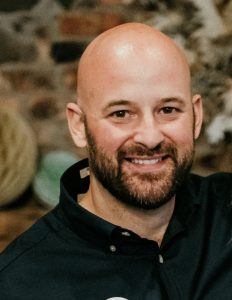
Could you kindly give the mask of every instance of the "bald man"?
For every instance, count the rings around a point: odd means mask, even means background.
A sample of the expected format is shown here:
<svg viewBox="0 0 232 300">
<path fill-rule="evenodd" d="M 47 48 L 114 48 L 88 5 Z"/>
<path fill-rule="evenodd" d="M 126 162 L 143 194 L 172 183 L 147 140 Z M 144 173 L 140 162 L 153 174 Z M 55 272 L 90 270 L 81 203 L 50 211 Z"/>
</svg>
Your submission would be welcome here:
<svg viewBox="0 0 232 300">
<path fill-rule="evenodd" d="M 69 168 L 61 178 L 61 193 L 59 205 L 9 246 L 0 258 L 0 282 L 2 299 L 91 299 L 103 300 L 116 299 L 138 300 L 163 299 L 209 299 L 232 299 L 232 203 L 231 174 L 215 174 L 204 178 L 189 173 L 193 160 L 194 144 L 200 133 L 202 121 L 202 105 L 200 95 L 192 95 L 188 63 L 183 51 L 169 38 L 155 29 L 143 24 L 129 23 L 114 28 L 101 34 L 88 46 L 79 63 L 77 103 L 68 103 L 67 114 L 70 131 L 76 146 L 87 149 L 88 158 Z"/>
</svg>

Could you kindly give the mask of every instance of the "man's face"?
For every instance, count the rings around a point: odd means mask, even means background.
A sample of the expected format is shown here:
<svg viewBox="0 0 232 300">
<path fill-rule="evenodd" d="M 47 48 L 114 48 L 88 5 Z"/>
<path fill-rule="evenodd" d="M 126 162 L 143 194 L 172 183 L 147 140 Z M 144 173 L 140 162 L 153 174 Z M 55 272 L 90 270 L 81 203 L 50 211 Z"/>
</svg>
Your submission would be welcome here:
<svg viewBox="0 0 232 300">
<path fill-rule="evenodd" d="M 186 71 L 186 67 L 178 56 L 168 57 L 164 59 L 163 54 L 147 55 L 145 59 L 138 59 L 138 54 L 128 50 L 128 56 L 124 47 L 123 52 L 119 52 L 120 59 L 111 59 L 110 63 L 106 56 L 100 67 L 88 75 L 92 85 L 87 89 L 88 109 L 84 109 L 85 117 L 85 130 L 89 153 L 90 169 L 93 175 L 107 191 L 120 201 L 144 209 L 153 209 L 159 207 L 171 199 L 191 167 L 194 148 L 194 105 L 192 104 L 188 77 Z"/>
<path fill-rule="evenodd" d="M 163 205 L 173 198 L 178 188 L 189 171 L 191 167 L 193 158 L 193 144 L 189 145 L 189 148 L 179 157 L 177 148 L 174 143 L 164 142 L 158 145 L 153 149 L 149 149 L 141 145 L 134 145 L 128 146 L 122 145 L 114 155 L 108 154 L 104 149 L 104 147 L 98 146 L 93 136 L 88 127 L 87 123 L 85 123 L 86 134 L 88 142 L 89 158 L 90 167 L 95 176 L 105 189 L 106 189 L 117 199 L 126 204 L 142 209 L 155 209 Z M 162 164 L 166 164 L 166 167 L 162 167 Z"/>
</svg>

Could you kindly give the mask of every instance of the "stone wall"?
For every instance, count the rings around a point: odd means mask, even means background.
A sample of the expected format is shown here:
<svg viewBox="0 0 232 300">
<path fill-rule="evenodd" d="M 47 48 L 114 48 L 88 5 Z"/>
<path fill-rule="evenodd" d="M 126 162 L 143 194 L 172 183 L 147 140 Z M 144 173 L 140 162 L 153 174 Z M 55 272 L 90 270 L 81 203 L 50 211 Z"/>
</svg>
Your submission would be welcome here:
<svg viewBox="0 0 232 300">
<path fill-rule="evenodd" d="M 97 0 L 0 0 L 0 106 L 5 105 L 20 112 L 29 123 L 35 133 L 39 151 L 39 159 L 49 152 L 55 150 L 64 150 L 84 156 L 82 152 L 74 147 L 68 131 L 65 114 L 65 106 L 67 102 L 76 101 L 76 70 L 79 58 L 87 44 L 99 33 L 121 23 L 134 21 L 146 23 L 156 27 L 166 33 L 185 49 L 190 62 L 193 79 L 193 90 L 203 95 L 205 114 L 202 134 L 197 144 L 194 171 L 203 174 L 207 174 L 217 171 L 232 171 L 231 157 L 232 143 L 232 41 L 231 37 L 232 1 L 226 0 Z M 36 220 L 50 209 L 39 201 L 30 187 L 9 207 L 0 208 L 0 251 L 6 247 L 8 243 L 33 224 Z M 0 155 L 2 150 L 0 143 Z"/>
<path fill-rule="evenodd" d="M 228 0 L 127 0 L 21 0 L 8 1 L 0 0 L 0 101 L 16 107 L 30 123 L 36 134 L 41 155 L 56 149 L 68 150 L 83 155 L 80 151 L 75 149 L 68 132 L 64 110 L 66 102 L 75 101 L 76 95 L 76 69 L 79 58 L 88 43 L 101 32 L 121 23 L 135 21 L 146 23 L 154 26 L 166 33 L 173 38 L 186 50 L 191 66 L 193 78 L 193 90 L 199 92 L 203 95 L 205 110 L 205 118 L 202 135 L 197 145 L 196 158 L 194 168 L 196 172 L 205 174 L 217 171 L 231 171 L 231 141 L 232 123 L 231 119 L 232 107 L 232 65 L 232 45 L 231 32 L 232 1 Z"/>
</svg>

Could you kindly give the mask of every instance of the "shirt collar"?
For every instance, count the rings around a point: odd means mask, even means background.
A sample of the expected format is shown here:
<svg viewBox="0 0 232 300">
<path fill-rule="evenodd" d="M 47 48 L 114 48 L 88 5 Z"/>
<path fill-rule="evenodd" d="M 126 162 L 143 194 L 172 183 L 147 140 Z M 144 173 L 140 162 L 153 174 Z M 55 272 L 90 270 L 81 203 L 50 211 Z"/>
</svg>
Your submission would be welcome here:
<svg viewBox="0 0 232 300">
<path fill-rule="evenodd" d="M 61 206 L 68 220 L 73 229 L 81 236 L 86 239 L 94 239 L 100 244 L 109 239 L 113 230 L 116 226 L 93 214 L 85 209 L 77 203 L 77 197 L 79 194 L 83 194 L 87 192 L 89 185 L 89 176 L 81 178 L 81 171 L 88 168 L 88 161 L 89 160 L 85 159 L 75 164 L 65 171 L 61 178 L 60 206 Z"/>
<path fill-rule="evenodd" d="M 86 193 L 89 187 L 89 176 L 84 177 L 80 175 L 87 172 L 82 171 L 88 169 L 88 159 L 80 161 L 69 168 L 61 177 L 60 207 L 73 230 L 80 236 L 85 239 L 93 241 L 100 246 L 104 246 L 109 244 L 113 237 L 118 236 L 115 232 L 128 230 L 112 224 L 93 214 L 85 209 L 77 203 L 77 195 L 80 194 Z M 167 234 L 165 234 L 165 243 L 181 231 L 184 231 L 195 208 L 200 203 L 194 189 L 190 176 L 188 176 L 176 195 L 176 203 L 174 213 L 170 223 L 168 227 Z M 129 232 L 135 238 L 139 238 L 135 233 Z"/>
</svg>

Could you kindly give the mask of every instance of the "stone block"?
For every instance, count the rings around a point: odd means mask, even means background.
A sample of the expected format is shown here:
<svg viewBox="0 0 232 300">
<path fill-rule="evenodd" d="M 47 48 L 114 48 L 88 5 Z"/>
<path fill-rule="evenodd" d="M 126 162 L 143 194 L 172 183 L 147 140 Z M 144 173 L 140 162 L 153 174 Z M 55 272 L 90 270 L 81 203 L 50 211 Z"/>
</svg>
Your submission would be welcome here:
<svg viewBox="0 0 232 300">
<path fill-rule="evenodd" d="M 107 12 L 103 14 L 102 13 L 101 26 L 101 32 L 102 32 L 114 27 L 123 23 L 125 23 L 125 17 L 120 14 L 117 13 Z"/>
<path fill-rule="evenodd" d="M 16 62 L 26 62 L 35 60 L 37 56 L 37 50 L 35 45 L 33 42 L 18 36 L 14 34 L 14 32 L 0 28 L 0 41 L 1 39 L 0 48 L 0 63 Z"/>
<path fill-rule="evenodd" d="M 1 0 L 0 3 L 0 11 L 7 12 L 12 12 L 20 10 L 28 10 L 35 6 L 39 1 L 40 0 L 10 0 L 12 1 L 5 0 Z"/>
<path fill-rule="evenodd" d="M 97 6 L 98 4 L 99 6 L 99 0 L 74 0 L 72 7 L 72 9 L 87 8 L 93 8 Z"/>
<path fill-rule="evenodd" d="M 117 4 L 128 4 L 133 2 L 133 0 L 101 0 L 101 3 L 104 4 L 108 5 Z"/>
<path fill-rule="evenodd" d="M 69 9 L 72 4 L 73 4 L 73 0 L 57 0 L 57 3 L 58 1 L 61 5 L 67 9 Z"/>
<path fill-rule="evenodd" d="M 103 12 L 91 11 L 89 12 L 81 12 L 70 14 L 65 14 L 59 18 L 59 27 L 61 34 L 68 35 L 74 35 L 83 37 L 86 36 L 94 36 L 108 29 L 123 23 L 125 22 L 125 18 L 122 14 L 114 12 Z"/>
<path fill-rule="evenodd" d="M 99 14 L 94 12 L 90 12 L 86 13 L 66 14 L 59 18 L 59 29 L 62 34 L 69 35 L 75 35 L 84 36 L 89 35 L 87 36 L 95 35 L 99 33 L 101 29 L 101 18 Z"/>
<path fill-rule="evenodd" d="M 50 96 L 51 97 L 47 96 L 48 97 L 41 97 L 33 101 L 30 108 L 32 116 L 37 119 L 47 119 L 52 117 L 56 115 L 58 111 L 57 102 L 55 98 Z"/>
<path fill-rule="evenodd" d="M 73 65 L 67 66 L 62 70 L 60 78 L 60 84 L 62 84 L 67 90 L 76 92 L 77 78 L 77 66 L 72 64 Z"/>
<path fill-rule="evenodd" d="M 226 33 L 227 31 L 224 22 L 215 6 L 214 2 L 210 0 L 200 1 L 202 0 L 195 0 L 194 2 L 198 9 L 199 9 L 199 14 L 203 21 L 204 20 L 202 29 L 197 33 L 203 35 L 206 37 L 211 38 L 215 38 Z"/>
<path fill-rule="evenodd" d="M 87 43 L 85 42 L 64 41 L 63 41 L 59 42 L 54 42 L 51 49 L 51 55 L 55 62 L 59 63 L 63 63 L 73 61 L 79 59 L 87 45 Z"/>
<path fill-rule="evenodd" d="M 4 80 L 10 85 L 12 90 L 17 91 L 23 92 L 27 92 L 31 90 L 40 89 L 50 89 L 50 90 L 54 88 L 53 83 L 53 78 L 50 73 L 49 75 L 47 72 L 37 71 L 30 69 L 13 69 L 13 68 L 9 70 L 3 70 L 1 75 Z"/>
</svg>

